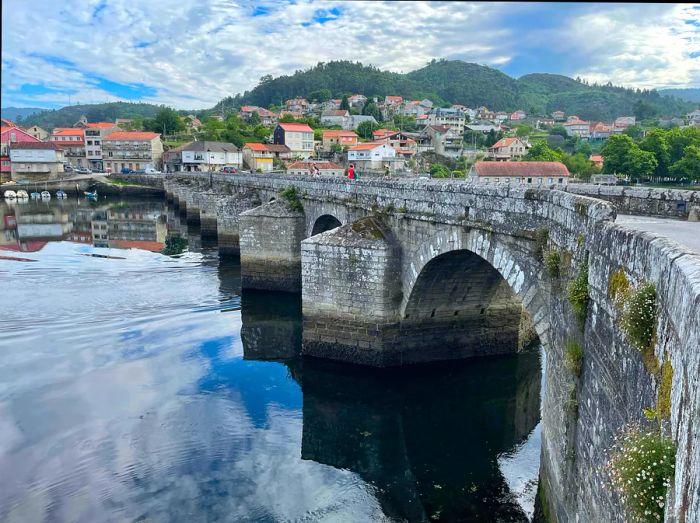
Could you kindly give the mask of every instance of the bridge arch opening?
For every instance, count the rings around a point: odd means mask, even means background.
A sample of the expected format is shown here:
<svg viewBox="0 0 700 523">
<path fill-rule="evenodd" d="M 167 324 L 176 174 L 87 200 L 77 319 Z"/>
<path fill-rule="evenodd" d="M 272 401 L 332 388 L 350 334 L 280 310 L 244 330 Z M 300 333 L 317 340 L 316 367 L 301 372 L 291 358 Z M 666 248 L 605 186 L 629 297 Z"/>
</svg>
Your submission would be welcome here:
<svg viewBox="0 0 700 523">
<path fill-rule="evenodd" d="M 332 230 L 342 225 L 341 221 L 334 216 L 328 214 L 324 214 L 315 220 L 310 236 L 314 236 L 318 234 Z"/>
<path fill-rule="evenodd" d="M 455 250 L 438 255 L 426 263 L 418 275 L 401 310 L 400 325 L 400 338 L 405 361 L 430 361 L 515 353 L 536 342 L 538 338 L 528 312 L 519 298 L 497 269 L 480 256 L 468 250 Z"/>
</svg>

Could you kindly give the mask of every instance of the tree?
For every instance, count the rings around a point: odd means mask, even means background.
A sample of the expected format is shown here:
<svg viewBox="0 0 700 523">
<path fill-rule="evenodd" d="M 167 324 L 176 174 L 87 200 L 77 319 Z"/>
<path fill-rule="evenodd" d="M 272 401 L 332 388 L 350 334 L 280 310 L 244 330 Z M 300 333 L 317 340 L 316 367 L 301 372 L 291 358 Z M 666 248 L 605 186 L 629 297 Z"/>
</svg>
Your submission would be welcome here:
<svg viewBox="0 0 700 523">
<path fill-rule="evenodd" d="M 551 149 L 543 139 L 538 141 L 534 142 L 524 159 L 527 161 L 545 161 L 554 162 L 563 160 L 561 152 Z"/>
<path fill-rule="evenodd" d="M 638 125 L 633 125 L 628 127 L 622 132 L 625 134 L 631 137 L 635 140 L 639 140 L 642 138 L 643 134 L 643 129 Z"/>
<path fill-rule="evenodd" d="M 250 117 L 248 122 L 251 126 L 255 126 L 260 124 L 261 123 L 261 119 L 257 111 L 253 111 Z"/>
<path fill-rule="evenodd" d="M 341 144 L 335 143 L 333 144 L 332 144 L 330 148 L 330 152 L 335 153 L 339 153 L 343 152 L 344 148 Z"/>
<path fill-rule="evenodd" d="M 649 178 L 653 175 L 658 164 L 653 153 L 641 150 L 635 143 L 635 147 L 630 150 L 625 168 L 627 173 L 632 179 L 637 180 Z"/>
<path fill-rule="evenodd" d="M 342 99 L 340 106 L 340 110 L 345 110 L 349 111 L 350 110 L 350 106 L 348 101 L 348 97 L 347 96 L 343 96 Z"/>
<path fill-rule="evenodd" d="M 168 107 L 162 107 L 153 118 L 145 121 L 144 125 L 149 131 L 156 132 L 167 134 L 171 134 L 185 130 L 185 125 L 176 110 Z"/>
<path fill-rule="evenodd" d="M 430 168 L 430 173 L 432 178 L 446 178 L 450 177 L 450 169 L 446 166 L 442 164 L 438 163 L 433 163 Z"/>
<path fill-rule="evenodd" d="M 580 153 L 583 154 L 587 159 L 592 153 L 592 149 L 588 141 L 578 140 L 575 147 L 575 151 L 576 153 Z"/>
<path fill-rule="evenodd" d="M 628 152 L 631 148 L 635 146 L 634 142 L 630 136 L 623 134 L 611 136 L 602 148 L 601 153 L 604 157 L 604 172 L 612 174 L 615 173 L 625 173 L 625 168 L 627 160 Z"/>
<path fill-rule="evenodd" d="M 562 162 L 572 174 L 574 174 L 579 178 L 585 181 L 589 180 L 591 175 L 597 172 L 598 170 L 593 162 L 589 160 L 589 156 L 582 153 L 577 153 L 573 155 L 566 154 L 562 155 Z"/>
<path fill-rule="evenodd" d="M 569 137 L 568 136 L 568 133 L 566 129 L 561 125 L 555 125 L 550 129 L 549 134 L 552 135 L 559 135 L 565 138 Z"/>
<path fill-rule="evenodd" d="M 700 146 L 696 145 L 690 145 L 685 148 L 683 157 L 671 167 L 670 171 L 673 176 L 677 178 L 684 178 L 693 181 L 700 181 Z"/>
<path fill-rule="evenodd" d="M 364 115 L 373 116 L 377 122 L 381 122 L 383 119 L 381 111 L 377 105 L 372 102 L 368 102 L 363 108 L 362 114 Z"/>
<path fill-rule="evenodd" d="M 379 125 L 371 121 L 365 121 L 360 123 L 357 129 L 357 134 L 361 137 L 367 139 L 371 139 L 375 130 L 379 129 Z"/>
<path fill-rule="evenodd" d="M 634 103 L 633 108 L 633 112 L 637 119 L 642 120 L 652 118 L 656 115 L 656 111 L 655 107 L 651 104 L 641 99 Z"/>
<path fill-rule="evenodd" d="M 527 136 L 532 133 L 533 129 L 531 126 L 521 124 L 516 127 L 516 136 L 521 137 Z"/>
<path fill-rule="evenodd" d="M 639 145 L 641 149 L 653 153 L 657 161 L 657 167 L 655 171 L 655 176 L 660 178 L 668 176 L 670 164 L 670 148 L 668 142 L 666 130 L 658 129 L 654 129 L 648 133 Z"/>
</svg>

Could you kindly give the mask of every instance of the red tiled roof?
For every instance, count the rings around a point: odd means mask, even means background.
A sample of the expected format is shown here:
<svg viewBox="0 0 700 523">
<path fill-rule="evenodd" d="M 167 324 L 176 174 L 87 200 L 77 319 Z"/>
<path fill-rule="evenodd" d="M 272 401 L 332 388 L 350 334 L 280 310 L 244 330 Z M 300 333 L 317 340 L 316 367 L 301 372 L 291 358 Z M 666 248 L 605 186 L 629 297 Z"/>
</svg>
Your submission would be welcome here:
<svg viewBox="0 0 700 523">
<path fill-rule="evenodd" d="M 309 125 L 305 124 L 297 123 L 281 123 L 277 124 L 285 131 L 290 132 L 306 132 L 313 133 L 313 129 Z"/>
<path fill-rule="evenodd" d="M 291 152 L 288 146 L 281 144 L 274 144 L 252 143 L 245 143 L 243 148 L 247 148 L 251 150 L 260 152 L 264 151 L 273 152 Z"/>
<path fill-rule="evenodd" d="M 122 131 L 117 131 L 111 133 L 104 138 L 104 140 L 115 140 L 132 141 L 136 141 L 151 140 L 160 136 L 160 134 L 152 132 Z"/>
<path fill-rule="evenodd" d="M 330 110 L 323 113 L 323 116 L 346 116 L 349 114 L 347 110 Z"/>
<path fill-rule="evenodd" d="M 10 120 L 9 119 L 1 118 L 0 120 L 2 124 L 3 127 L 16 127 L 16 124 Z"/>
<path fill-rule="evenodd" d="M 491 149 L 495 149 L 503 147 L 507 147 L 511 146 L 514 142 L 518 140 L 518 138 L 514 137 L 507 137 L 509 138 L 504 138 L 495 143 L 492 147 L 488 148 Z"/>
<path fill-rule="evenodd" d="M 547 162 L 535 161 L 529 162 L 525 161 L 513 162 L 496 162 L 478 161 L 473 165 L 477 176 L 512 176 L 516 177 L 535 176 L 569 177 L 569 171 L 563 163 L 557 162 Z"/>
<path fill-rule="evenodd" d="M 53 132 L 52 136 L 79 136 L 84 137 L 84 129 L 80 128 L 56 128 Z"/>
<path fill-rule="evenodd" d="M 351 151 L 358 150 L 370 150 L 387 144 L 384 143 L 368 142 L 366 143 L 362 143 L 350 148 L 349 150 Z"/>
<path fill-rule="evenodd" d="M 60 148 L 60 142 L 53 141 L 51 142 L 44 142 L 38 141 L 36 142 L 22 142 L 12 143 L 10 146 L 12 150 L 33 149 L 51 149 L 56 150 Z M 64 144 L 75 145 L 80 144 L 80 142 L 75 141 L 73 142 L 64 142 Z"/>
<path fill-rule="evenodd" d="M 93 123 L 89 123 L 87 124 L 89 128 L 107 128 L 116 127 L 116 123 L 104 122 L 97 122 Z"/>
<path fill-rule="evenodd" d="M 339 130 L 325 130 L 322 134 L 322 138 L 348 137 L 353 137 L 357 138 L 357 134 L 353 131 Z"/>
<path fill-rule="evenodd" d="M 601 155 L 591 155 L 589 159 L 590 161 L 595 162 L 602 162 L 604 161 L 604 157 Z"/>
<path fill-rule="evenodd" d="M 344 168 L 339 165 L 332 162 L 323 161 L 319 162 L 303 162 L 299 161 L 291 164 L 287 167 L 288 170 L 293 169 L 310 169 L 316 166 L 320 170 L 341 170 Z"/>
</svg>

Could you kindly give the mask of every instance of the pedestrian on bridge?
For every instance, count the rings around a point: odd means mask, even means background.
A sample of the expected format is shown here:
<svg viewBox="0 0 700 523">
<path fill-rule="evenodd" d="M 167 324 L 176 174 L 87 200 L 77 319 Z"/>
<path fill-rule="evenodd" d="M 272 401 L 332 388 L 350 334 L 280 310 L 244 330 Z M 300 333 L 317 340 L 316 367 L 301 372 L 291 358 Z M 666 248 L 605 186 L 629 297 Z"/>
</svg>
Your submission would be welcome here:
<svg viewBox="0 0 700 523">
<path fill-rule="evenodd" d="M 353 180 L 355 179 L 355 174 L 354 165 L 352 164 L 350 164 L 348 170 L 348 179 Z"/>
</svg>

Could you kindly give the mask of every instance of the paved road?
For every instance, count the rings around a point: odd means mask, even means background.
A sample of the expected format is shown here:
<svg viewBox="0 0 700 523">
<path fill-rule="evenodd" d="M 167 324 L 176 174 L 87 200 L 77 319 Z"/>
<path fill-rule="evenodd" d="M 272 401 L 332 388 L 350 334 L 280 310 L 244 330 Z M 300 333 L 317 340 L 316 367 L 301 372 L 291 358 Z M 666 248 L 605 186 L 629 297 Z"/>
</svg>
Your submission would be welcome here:
<svg viewBox="0 0 700 523">
<path fill-rule="evenodd" d="M 665 218 L 634 216 L 627 215 L 617 215 L 616 223 L 638 230 L 656 233 L 666 236 L 681 244 L 690 248 L 700 254 L 700 222 L 691 222 Z"/>
</svg>

